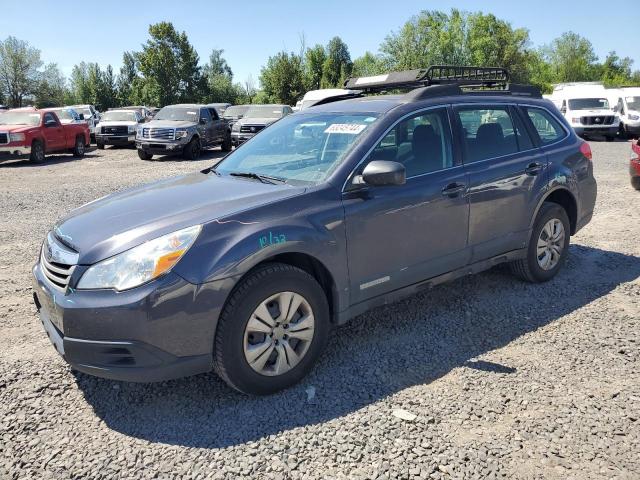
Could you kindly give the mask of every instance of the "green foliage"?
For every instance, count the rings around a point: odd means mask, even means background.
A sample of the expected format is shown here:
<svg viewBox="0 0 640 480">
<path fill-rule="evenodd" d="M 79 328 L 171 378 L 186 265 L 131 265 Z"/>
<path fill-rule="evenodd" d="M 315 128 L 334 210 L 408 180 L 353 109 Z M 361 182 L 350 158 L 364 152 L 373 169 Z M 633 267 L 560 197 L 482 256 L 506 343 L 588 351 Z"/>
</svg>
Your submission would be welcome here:
<svg viewBox="0 0 640 480">
<path fill-rule="evenodd" d="M 117 82 L 112 69 L 111 64 L 103 71 L 97 63 L 88 63 L 82 62 L 73 67 L 71 77 L 69 94 L 67 95 L 68 103 L 81 104 L 92 104 L 101 109 L 105 110 L 119 104 L 118 89 Z"/>
<path fill-rule="evenodd" d="M 632 68 L 633 61 L 628 57 L 620 58 L 615 51 L 611 51 L 607 56 L 602 65 L 598 67 L 600 71 L 598 76 L 600 77 L 606 86 L 613 87 L 636 85 L 640 85 L 640 72 L 635 72 L 635 77 Z"/>
<path fill-rule="evenodd" d="M 138 74 L 135 62 L 135 55 L 129 52 L 123 52 L 123 63 L 116 81 L 117 99 L 117 105 L 129 105 L 134 104 L 131 97 L 134 83 L 138 77 Z"/>
<path fill-rule="evenodd" d="M 326 58 L 324 62 L 322 70 L 321 85 L 322 88 L 327 88 L 342 87 L 344 82 L 351 74 L 353 65 L 351 59 L 348 47 L 340 37 L 336 36 L 331 39 L 328 44 L 326 50 Z"/>
<path fill-rule="evenodd" d="M 383 73 L 388 70 L 382 58 L 368 51 L 363 55 L 355 59 L 353 62 L 353 67 L 352 74 L 354 77 L 371 76 Z"/>
<path fill-rule="evenodd" d="M 0 41 L 0 88 L 9 106 L 14 107 L 21 107 L 23 104 L 23 99 L 28 96 L 34 94 L 38 86 L 40 75 L 39 69 L 42 65 L 39 50 L 30 46 L 28 42 L 9 36 L 4 41 Z"/>
<path fill-rule="evenodd" d="M 560 37 L 555 39 L 551 44 L 543 49 L 546 61 L 549 63 L 555 82 L 568 82 L 587 81 L 596 79 L 597 75 L 595 64 L 597 57 L 593 51 L 593 47 L 590 41 L 576 33 L 572 32 L 565 32 Z"/>
<path fill-rule="evenodd" d="M 66 80 L 63 74 L 61 73 L 56 64 L 51 63 L 45 66 L 44 71 L 40 73 L 38 82 L 34 92 L 35 105 L 39 108 L 61 106 L 65 104 L 67 90 L 66 89 Z"/>
<path fill-rule="evenodd" d="M 303 95 L 305 91 L 304 72 L 301 57 L 293 53 L 288 53 L 284 51 L 269 58 L 265 67 L 261 69 L 260 81 L 265 96 L 270 102 L 294 105 Z"/>
<path fill-rule="evenodd" d="M 305 86 L 307 90 L 315 90 L 320 88 L 323 75 L 323 70 L 325 62 L 327 59 L 327 55 L 324 46 L 318 44 L 305 52 L 305 62 L 304 66 L 305 74 Z"/>
</svg>

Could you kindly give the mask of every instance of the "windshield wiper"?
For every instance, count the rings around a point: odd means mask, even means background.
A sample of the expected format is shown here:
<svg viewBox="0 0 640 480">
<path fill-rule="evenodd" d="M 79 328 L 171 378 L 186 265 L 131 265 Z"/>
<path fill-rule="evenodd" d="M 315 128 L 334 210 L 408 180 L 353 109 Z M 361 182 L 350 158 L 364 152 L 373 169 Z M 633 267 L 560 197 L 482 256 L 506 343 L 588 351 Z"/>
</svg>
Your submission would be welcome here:
<svg viewBox="0 0 640 480">
<path fill-rule="evenodd" d="M 286 179 L 279 177 L 272 176 L 254 173 L 255 172 L 232 172 L 228 174 L 233 176 L 256 179 L 264 183 L 274 184 L 279 183 L 287 183 Z"/>
</svg>

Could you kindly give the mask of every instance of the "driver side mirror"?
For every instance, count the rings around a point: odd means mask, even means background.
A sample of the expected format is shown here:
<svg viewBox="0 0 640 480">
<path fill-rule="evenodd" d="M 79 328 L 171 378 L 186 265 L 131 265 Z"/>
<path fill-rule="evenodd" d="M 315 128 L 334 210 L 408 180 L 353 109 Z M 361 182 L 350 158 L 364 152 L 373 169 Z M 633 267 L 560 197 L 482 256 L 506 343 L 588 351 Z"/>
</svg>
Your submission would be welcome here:
<svg viewBox="0 0 640 480">
<path fill-rule="evenodd" d="M 55 127 L 57 126 L 57 122 L 54 120 L 47 120 L 46 122 L 45 120 L 44 126 L 48 128 L 51 127 Z"/>
<path fill-rule="evenodd" d="M 84 114 L 80 113 L 82 114 L 79 114 L 79 119 L 81 120 L 85 120 L 85 118 Z"/>
<path fill-rule="evenodd" d="M 362 175 L 355 177 L 353 183 L 361 185 L 363 184 L 375 186 L 397 186 L 405 184 L 406 180 L 406 170 L 403 164 L 394 161 L 374 160 L 367 165 L 363 171 Z"/>
<path fill-rule="evenodd" d="M 567 112 L 567 108 L 566 106 L 562 106 L 560 110 L 561 112 L 561 113 L 565 114 Z"/>
</svg>

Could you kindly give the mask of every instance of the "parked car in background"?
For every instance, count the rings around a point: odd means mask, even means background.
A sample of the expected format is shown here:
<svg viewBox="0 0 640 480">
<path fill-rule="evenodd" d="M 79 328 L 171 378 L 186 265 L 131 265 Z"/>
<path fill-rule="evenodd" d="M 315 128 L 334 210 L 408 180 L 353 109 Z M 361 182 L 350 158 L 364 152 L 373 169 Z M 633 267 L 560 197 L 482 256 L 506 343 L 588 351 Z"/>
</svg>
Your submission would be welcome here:
<svg viewBox="0 0 640 480">
<path fill-rule="evenodd" d="M 619 131 L 619 136 L 623 139 L 640 137 L 640 87 L 625 87 L 617 89 L 609 89 L 611 105 L 615 105 L 615 109 L 620 118 Z"/>
<path fill-rule="evenodd" d="M 631 183 L 634 189 L 640 190 L 640 140 L 634 140 L 632 143 L 632 157 L 630 163 L 630 171 Z"/>
<path fill-rule="evenodd" d="M 122 106 L 124 107 L 112 108 L 108 110 L 133 110 L 138 112 L 145 121 L 151 120 L 154 116 L 152 112 L 148 107 L 142 106 Z"/>
<path fill-rule="evenodd" d="M 61 123 L 55 112 L 31 109 L 9 110 L 0 116 L 0 153 L 12 155 L 28 155 L 31 161 L 35 163 L 43 162 L 47 153 L 69 151 L 79 157 L 83 156 L 86 148 L 90 143 L 89 129 L 87 123 Z"/>
<path fill-rule="evenodd" d="M 160 108 L 156 107 L 149 107 L 149 111 L 152 118 L 160 111 Z"/>
<path fill-rule="evenodd" d="M 306 92 L 301 101 L 296 104 L 299 110 L 303 110 L 320 102 L 323 100 L 331 98 L 347 98 L 359 95 L 359 92 L 355 90 L 341 89 L 320 89 L 318 90 L 313 90 Z"/>
<path fill-rule="evenodd" d="M 210 108 L 215 108 L 220 116 L 222 117 L 227 108 L 231 106 L 231 104 L 229 103 L 213 103 L 205 105 Z"/>
<path fill-rule="evenodd" d="M 99 149 L 104 149 L 105 145 L 135 146 L 135 140 L 138 125 L 144 121 L 139 112 L 135 110 L 109 110 L 103 114 L 100 121 L 96 127 L 96 144 Z"/>
<path fill-rule="evenodd" d="M 243 117 L 234 123 L 231 130 L 231 136 L 233 145 L 238 146 L 251 138 L 266 127 L 280 119 L 294 112 L 290 106 L 277 104 L 253 105 L 246 111 Z"/>
<path fill-rule="evenodd" d="M 620 120 L 609 101 L 609 94 L 602 84 L 593 82 L 564 83 L 555 86 L 550 99 L 559 109 L 575 131 L 578 136 L 585 138 L 596 136 L 604 136 L 607 141 L 613 141 L 618 134 Z"/>
<path fill-rule="evenodd" d="M 87 104 L 83 105 L 73 105 L 68 107 L 75 110 L 78 114 L 82 114 L 89 127 L 92 138 L 94 138 L 95 132 L 95 127 L 100 120 L 100 114 L 94 105 Z"/>
<path fill-rule="evenodd" d="M 247 111 L 252 105 L 234 105 L 227 108 L 223 114 L 223 118 L 228 122 L 229 128 L 232 128 L 233 124 L 244 116 Z"/>
<path fill-rule="evenodd" d="M 62 107 L 58 108 L 50 108 L 42 109 L 43 111 L 47 111 L 54 112 L 62 124 L 79 123 L 87 123 L 84 118 L 85 117 L 80 115 L 75 109 L 68 107 Z"/>
<path fill-rule="evenodd" d="M 136 137 L 136 145 L 139 157 L 144 160 L 151 160 L 154 154 L 163 155 L 181 155 L 186 159 L 194 160 L 199 157 L 202 149 L 220 145 L 223 151 L 230 151 L 232 147 L 230 134 L 226 120 L 220 118 L 215 108 L 196 104 L 181 104 L 163 107 L 152 120 L 138 127 Z"/>
<path fill-rule="evenodd" d="M 94 375 L 129 381 L 156 381 L 214 370 L 232 387 L 244 393 L 269 394 L 295 384 L 310 371 L 326 346 L 331 328 L 370 309 L 428 289 L 433 286 L 508 262 L 516 276 L 533 283 L 549 281 L 561 271 L 570 253 L 570 237 L 591 221 L 597 191 L 589 144 L 580 139 L 553 105 L 541 97 L 538 88 L 510 84 L 508 73 L 498 69 L 439 67 L 419 72 L 415 70 L 349 81 L 371 93 L 414 87 L 409 93 L 341 100 L 285 117 L 227 156 L 214 167 L 132 189 L 91 202 L 58 221 L 45 238 L 42 253 L 33 268 L 34 302 L 53 345 L 75 369 Z M 173 106 L 157 115 L 178 121 L 198 108 Z M 295 137 L 301 124 L 323 125 L 318 135 Z M 456 74 L 465 88 L 472 78 L 483 91 L 469 91 L 451 84 Z M 372 343 L 382 341 L 375 335 L 367 336 Z"/>
</svg>

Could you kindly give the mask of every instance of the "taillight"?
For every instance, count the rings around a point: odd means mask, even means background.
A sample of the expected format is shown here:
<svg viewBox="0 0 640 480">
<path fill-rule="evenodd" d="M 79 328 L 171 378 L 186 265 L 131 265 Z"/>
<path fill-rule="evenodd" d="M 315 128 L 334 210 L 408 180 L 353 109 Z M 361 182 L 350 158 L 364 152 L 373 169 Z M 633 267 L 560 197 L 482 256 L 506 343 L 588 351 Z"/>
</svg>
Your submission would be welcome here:
<svg viewBox="0 0 640 480">
<path fill-rule="evenodd" d="M 580 151 L 588 160 L 592 160 L 592 153 L 590 145 L 586 142 L 582 142 L 580 146 Z"/>
</svg>

